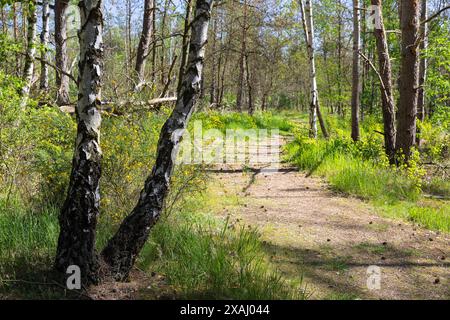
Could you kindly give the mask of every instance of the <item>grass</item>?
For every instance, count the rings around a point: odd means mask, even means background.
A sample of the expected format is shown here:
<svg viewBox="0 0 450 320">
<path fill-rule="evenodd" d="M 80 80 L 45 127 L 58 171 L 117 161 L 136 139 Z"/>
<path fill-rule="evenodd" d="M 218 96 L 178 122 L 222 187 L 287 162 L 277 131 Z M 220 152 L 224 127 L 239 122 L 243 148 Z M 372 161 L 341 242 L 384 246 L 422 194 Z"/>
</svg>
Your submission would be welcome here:
<svg viewBox="0 0 450 320">
<path fill-rule="evenodd" d="M 334 292 L 336 293 L 332 293 L 324 297 L 324 300 L 346 300 L 344 301 L 352 300 L 356 300 L 358 299 L 358 295 L 353 293 L 339 292 Z"/>
<path fill-rule="evenodd" d="M 214 217 L 213 212 L 217 207 L 215 196 L 209 193 L 191 196 L 169 216 L 165 216 L 153 230 L 150 237 L 139 258 L 138 266 L 149 272 L 156 271 L 166 277 L 170 286 L 174 288 L 178 298 L 229 299 L 304 299 L 304 295 L 297 287 L 281 277 L 266 260 L 258 232 L 254 229 L 241 227 L 230 224 L 228 220 L 222 220 Z M 0 206 L 0 297 L 19 299 L 47 299 L 78 298 L 59 286 L 57 281 L 51 271 L 58 233 L 57 208 L 50 207 L 35 211 L 19 206 L 14 207 L 10 204 L 8 208 Z M 102 222 L 97 230 L 99 249 L 111 234 L 112 226 Z"/>
<path fill-rule="evenodd" d="M 435 177 L 423 180 L 423 169 L 415 163 L 408 169 L 389 166 L 384 155 L 382 137 L 371 134 L 377 127 L 370 118 L 362 126 L 362 140 L 357 143 L 353 143 L 350 138 L 350 133 L 346 130 L 347 124 L 330 117 L 332 137 L 327 141 L 322 139 L 316 140 L 310 139 L 302 132 L 297 133 L 296 139 L 285 147 L 285 160 L 308 172 L 308 175 L 318 175 L 326 178 L 334 190 L 348 195 L 357 197 L 370 202 L 383 214 L 392 217 L 401 218 L 411 221 L 429 229 L 445 232 L 449 232 L 450 216 L 450 207 L 447 200 L 450 195 L 450 184 L 444 179 Z M 424 201 L 424 193 L 441 199 Z"/>
<path fill-rule="evenodd" d="M 373 201 L 380 210 L 383 215 L 394 218 L 399 218 L 399 217 L 427 228 L 433 230 L 442 231 L 450 234 L 450 204 L 446 201 L 437 201 L 429 200 L 427 201 L 422 201 L 417 203 L 405 202 L 399 202 L 392 204 L 377 201 Z"/>
<path fill-rule="evenodd" d="M 386 253 L 388 250 L 389 249 L 387 245 L 377 244 L 370 243 L 366 242 L 364 242 L 355 246 L 355 248 L 361 251 L 366 252 L 372 254 L 381 254 L 379 255 Z"/>
<path fill-rule="evenodd" d="M 141 257 L 140 266 L 145 269 L 152 268 L 166 275 L 171 285 L 177 288 L 181 298 L 204 299 L 304 299 L 303 295 L 297 287 L 281 277 L 271 266 L 267 261 L 261 242 L 259 233 L 254 229 L 231 224 L 227 219 L 223 220 L 213 216 L 218 207 L 214 205 L 216 195 L 208 194 L 199 199 L 195 198 L 186 206 L 183 212 L 171 217 L 156 227 L 150 241 Z M 204 207 L 210 208 L 205 212 Z"/>
<path fill-rule="evenodd" d="M 257 112 L 255 115 L 251 116 L 245 113 L 237 113 L 233 112 L 227 113 L 221 113 L 214 111 L 210 111 L 196 114 L 191 122 L 191 124 L 197 120 L 203 122 L 203 128 L 208 129 L 217 129 L 224 132 L 228 129 L 241 129 L 245 130 L 252 129 L 276 129 L 280 131 L 280 134 L 287 134 L 293 131 L 296 125 L 286 117 L 282 115 L 275 115 L 270 112 Z"/>
</svg>

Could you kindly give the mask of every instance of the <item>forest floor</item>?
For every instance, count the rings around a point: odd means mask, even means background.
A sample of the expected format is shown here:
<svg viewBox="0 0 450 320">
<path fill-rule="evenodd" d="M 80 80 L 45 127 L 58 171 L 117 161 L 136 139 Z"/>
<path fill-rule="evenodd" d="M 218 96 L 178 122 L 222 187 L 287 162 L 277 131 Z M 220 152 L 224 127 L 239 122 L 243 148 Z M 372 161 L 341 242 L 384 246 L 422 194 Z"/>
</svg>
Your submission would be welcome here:
<svg viewBox="0 0 450 320">
<path fill-rule="evenodd" d="M 231 222 L 255 227 L 260 231 L 264 248 L 272 264 L 289 280 L 300 281 L 311 299 L 450 299 L 450 265 L 449 261 L 450 249 L 450 237 L 445 234 L 424 229 L 405 221 L 387 218 L 380 215 L 368 204 L 358 199 L 344 196 L 333 192 L 324 181 L 280 164 L 282 169 L 275 172 L 260 171 L 263 166 L 241 170 L 223 167 L 216 170 L 214 187 L 223 200 L 223 216 L 229 216 Z M 379 289 L 370 290 L 367 285 L 370 275 L 368 271 L 370 266 L 377 266 L 381 272 L 381 280 Z"/>
</svg>

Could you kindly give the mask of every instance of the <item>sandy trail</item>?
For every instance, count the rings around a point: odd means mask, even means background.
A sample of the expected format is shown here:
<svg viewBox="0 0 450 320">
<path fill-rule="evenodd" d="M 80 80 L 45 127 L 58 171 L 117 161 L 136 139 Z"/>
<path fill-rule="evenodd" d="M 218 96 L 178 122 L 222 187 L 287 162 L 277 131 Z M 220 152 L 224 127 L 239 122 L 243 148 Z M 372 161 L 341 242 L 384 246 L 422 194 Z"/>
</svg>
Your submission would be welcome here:
<svg viewBox="0 0 450 320">
<path fill-rule="evenodd" d="M 394 220 L 379 216 L 369 205 L 357 199 L 344 197 L 332 192 L 324 181 L 316 178 L 306 178 L 304 173 L 286 168 L 274 173 L 266 173 L 256 171 L 268 164 L 261 164 L 255 167 L 256 172 L 233 172 L 234 168 L 223 166 L 216 174 L 218 192 L 228 197 L 236 197 L 238 203 L 224 209 L 223 214 L 230 215 L 232 219 L 257 227 L 260 231 L 270 259 L 286 278 L 299 280 L 303 275 L 303 282 L 312 299 L 450 299 L 450 264 L 448 259 L 450 251 L 450 237 L 446 234 L 426 230 L 400 220 Z M 370 274 L 368 268 L 376 265 L 381 273 L 379 290 L 375 279 L 373 288 L 369 289 L 367 284 Z"/>
</svg>

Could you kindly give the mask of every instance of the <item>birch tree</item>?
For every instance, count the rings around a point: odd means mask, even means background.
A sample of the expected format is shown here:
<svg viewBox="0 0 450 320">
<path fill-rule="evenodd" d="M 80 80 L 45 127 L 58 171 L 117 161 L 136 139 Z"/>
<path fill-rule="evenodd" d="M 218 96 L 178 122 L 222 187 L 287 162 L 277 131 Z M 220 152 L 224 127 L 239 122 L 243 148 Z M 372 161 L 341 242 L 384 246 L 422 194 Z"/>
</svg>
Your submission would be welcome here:
<svg viewBox="0 0 450 320">
<path fill-rule="evenodd" d="M 419 75 L 418 100 L 417 111 L 418 109 L 418 119 L 424 122 L 426 112 L 425 109 L 425 89 L 424 87 L 426 80 L 428 61 L 426 57 L 424 55 L 420 58 Z M 421 16 L 420 20 L 423 22 L 420 28 L 420 35 L 422 36 L 422 40 L 420 46 L 420 51 L 423 55 L 428 46 L 428 23 L 426 22 L 428 15 L 427 4 L 427 0 L 421 0 Z"/>
<path fill-rule="evenodd" d="M 360 140 L 359 118 L 360 106 L 361 85 L 360 70 L 361 65 L 360 62 L 360 48 L 361 44 L 360 33 L 360 27 L 361 23 L 360 18 L 360 5 L 359 0 L 353 0 L 353 55 L 352 78 L 352 83 L 351 116 L 352 121 L 351 128 L 351 137 L 355 142 Z"/>
<path fill-rule="evenodd" d="M 36 54 L 36 46 L 37 24 L 37 15 L 36 6 L 37 4 L 35 0 L 33 0 L 28 2 L 27 24 L 28 22 L 27 31 L 27 43 L 25 61 L 23 75 L 24 84 L 22 90 L 22 94 L 25 98 L 29 95 L 31 88 L 33 80 L 34 70 L 34 62 Z"/>
<path fill-rule="evenodd" d="M 48 64 L 45 62 L 48 62 L 48 46 L 50 33 L 49 29 L 50 7 L 48 0 L 44 0 L 42 3 L 42 30 L 40 38 L 42 47 L 41 62 L 40 86 L 40 89 L 47 91 L 49 86 L 48 73 Z"/>
<path fill-rule="evenodd" d="M 103 25 L 102 0 L 80 0 L 79 4 L 81 19 L 81 28 L 79 32 L 80 54 L 78 84 L 78 102 L 76 107 L 77 127 L 77 135 L 70 180 L 67 196 L 59 217 L 60 230 L 55 261 L 55 269 L 65 273 L 68 266 L 73 265 L 80 267 L 84 283 L 96 283 L 98 279 L 98 262 L 95 250 L 95 234 L 100 201 L 99 182 L 101 170 L 100 163 L 102 155 L 100 147 L 100 130 L 101 118 L 98 108 L 101 103 L 101 82 L 103 62 L 103 46 L 102 33 Z"/>
<path fill-rule="evenodd" d="M 309 128 L 311 137 L 316 138 L 317 136 L 317 118 L 318 116 L 322 132 L 325 138 L 328 138 L 328 133 L 322 116 L 320 111 L 316 72 L 315 62 L 314 41 L 314 27 L 312 6 L 310 0 L 306 0 L 306 5 L 303 0 L 299 0 L 305 37 L 305 41 L 307 45 L 307 50 L 310 69 L 309 67 L 310 78 L 311 92 L 309 114 Z"/>
<path fill-rule="evenodd" d="M 183 135 L 193 111 L 201 89 L 201 83 L 206 44 L 213 0 L 196 0 L 195 16 L 191 25 L 192 31 L 189 49 L 189 56 L 186 71 L 182 76 L 182 82 L 175 108 L 163 127 L 161 131 L 157 149 L 156 161 L 151 173 L 147 179 L 144 188 L 141 192 L 137 205 L 121 224 L 118 231 L 108 243 L 102 252 L 102 258 L 110 268 L 115 278 L 119 280 L 126 279 L 138 255 L 145 243 L 152 228 L 159 219 L 163 208 L 163 204 L 169 190 L 170 181 L 174 167 L 177 151 Z"/>
</svg>

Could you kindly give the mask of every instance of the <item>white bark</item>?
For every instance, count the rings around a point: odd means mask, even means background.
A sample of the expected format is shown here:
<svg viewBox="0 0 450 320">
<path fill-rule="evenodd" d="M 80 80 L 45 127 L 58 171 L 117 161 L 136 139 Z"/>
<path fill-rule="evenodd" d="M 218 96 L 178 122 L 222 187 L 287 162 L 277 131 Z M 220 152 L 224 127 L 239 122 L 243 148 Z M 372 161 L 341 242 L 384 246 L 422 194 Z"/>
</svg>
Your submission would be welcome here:
<svg viewBox="0 0 450 320">
<path fill-rule="evenodd" d="M 80 53 L 78 86 L 79 96 L 78 103 L 76 107 L 77 123 L 77 137 L 73 160 L 71 177 L 67 197 L 59 217 L 60 229 L 55 265 L 57 270 L 64 272 L 69 265 L 76 265 L 81 268 L 83 280 L 88 284 L 98 282 L 98 271 L 97 256 L 95 250 L 95 241 L 97 218 L 99 214 L 100 197 L 99 184 L 101 169 L 100 162 L 102 155 L 100 147 L 100 130 L 101 118 L 98 108 L 101 103 L 101 86 L 103 50 L 102 31 L 103 27 L 102 6 L 102 0 L 83 0 L 79 2 L 81 21 L 81 29 L 79 33 Z"/>
<path fill-rule="evenodd" d="M 41 43 L 42 47 L 43 45 L 43 50 L 41 58 L 41 67 L 40 84 L 40 88 L 44 90 L 48 90 L 49 83 L 48 80 L 48 64 L 45 63 L 45 61 L 48 61 L 48 51 L 49 33 L 50 35 L 49 29 L 49 25 L 50 9 L 48 0 L 44 0 L 42 3 L 42 22 Z"/>
<path fill-rule="evenodd" d="M 307 47 L 308 56 L 310 68 L 310 77 L 311 91 L 309 115 L 310 129 L 310 136 L 316 139 L 317 135 L 317 114 L 318 94 L 316 72 L 315 62 L 314 41 L 314 27 L 312 7 L 310 0 L 306 0 L 306 6 L 303 0 L 300 0 L 300 5 L 302 13 L 302 19 L 303 25 L 305 32 L 305 36 Z"/>
<path fill-rule="evenodd" d="M 24 84 L 22 90 L 22 97 L 28 97 L 31 89 L 33 79 L 34 71 L 34 62 L 36 54 L 36 26 L 37 22 L 36 1 L 29 1 L 29 8 L 27 20 L 28 20 L 27 39 L 27 45 L 25 63 L 24 71 L 23 76 Z"/>
<path fill-rule="evenodd" d="M 361 40 L 360 35 L 360 26 L 361 22 L 360 17 L 360 9 L 359 0 L 353 0 L 353 55 L 352 78 L 352 97 L 351 101 L 352 117 L 352 131 L 351 136 L 354 141 L 359 141 L 360 139 L 359 121 L 360 105 L 361 83 L 360 72 L 361 66 L 359 53 L 360 53 Z"/>
</svg>

